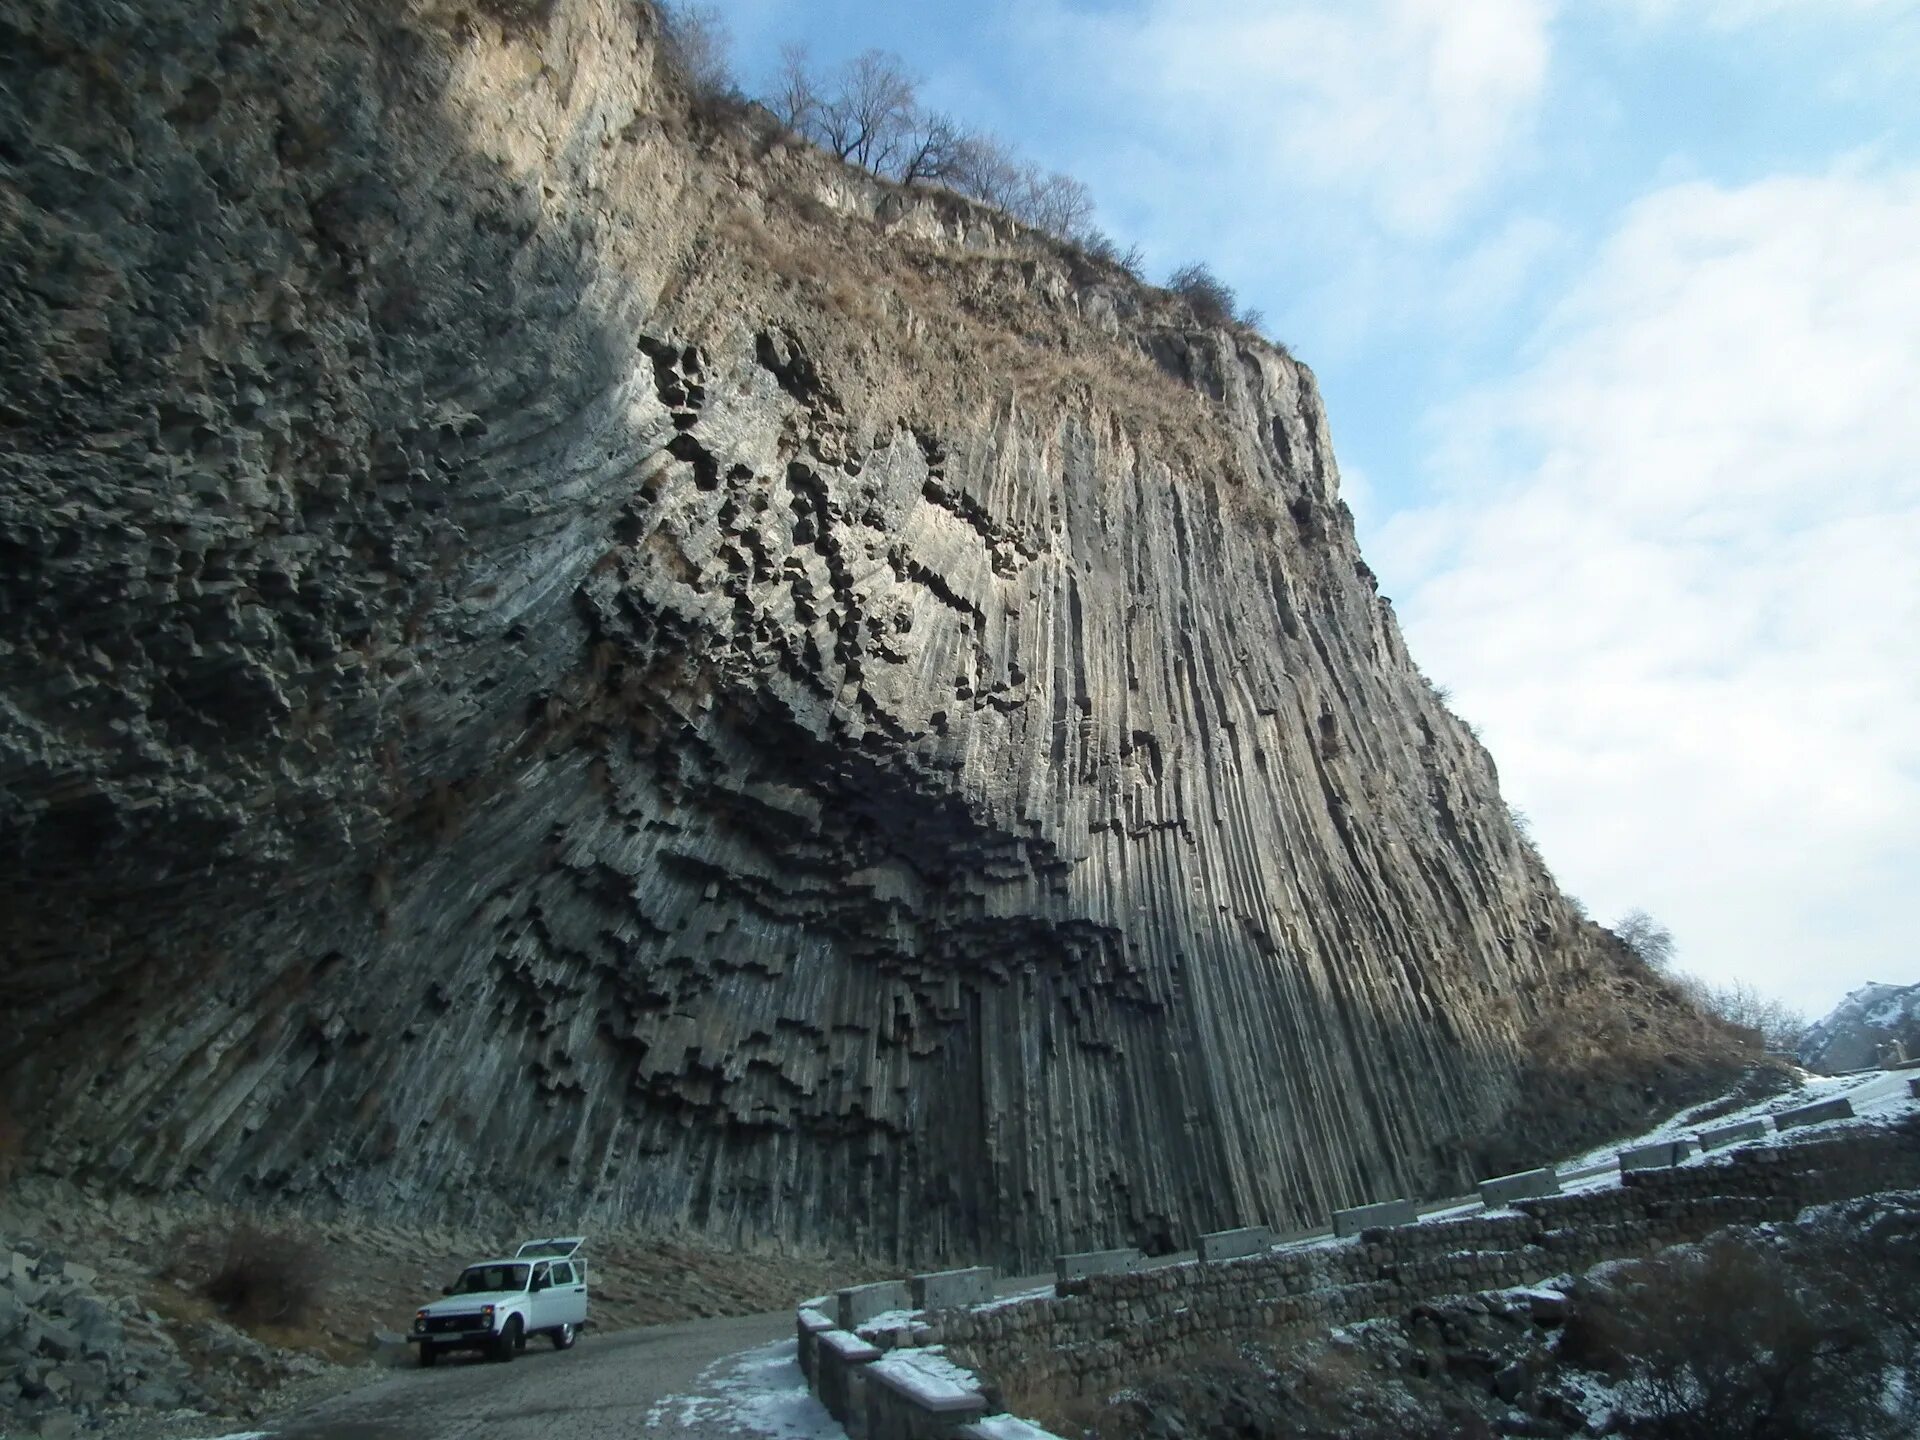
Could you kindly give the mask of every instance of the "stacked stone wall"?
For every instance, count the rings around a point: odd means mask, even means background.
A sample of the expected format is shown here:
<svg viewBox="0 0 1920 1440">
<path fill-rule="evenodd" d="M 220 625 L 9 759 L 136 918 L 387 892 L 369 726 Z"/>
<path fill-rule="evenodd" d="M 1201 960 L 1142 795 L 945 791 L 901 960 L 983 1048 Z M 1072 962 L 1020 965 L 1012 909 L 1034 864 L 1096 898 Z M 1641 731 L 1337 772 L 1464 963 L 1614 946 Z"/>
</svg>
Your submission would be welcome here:
<svg viewBox="0 0 1920 1440">
<path fill-rule="evenodd" d="M 1920 1123 L 1909 1121 L 1886 1129 L 1788 1148 L 1747 1150 L 1714 1165 L 1627 1174 L 1619 1188 L 1519 1202 L 1511 1214 L 1364 1231 L 1357 1241 L 1217 1263 L 1188 1263 L 1140 1273 L 1087 1276 L 1059 1283 L 1054 1300 L 931 1313 L 898 1343 L 944 1344 L 950 1357 L 1007 1392 L 1100 1393 L 1148 1370 L 1251 1339 L 1275 1339 L 1393 1313 L 1423 1298 L 1536 1283 L 1608 1260 L 1644 1257 L 1730 1225 L 1789 1219 L 1808 1206 L 1882 1190 L 1920 1185 Z"/>
</svg>

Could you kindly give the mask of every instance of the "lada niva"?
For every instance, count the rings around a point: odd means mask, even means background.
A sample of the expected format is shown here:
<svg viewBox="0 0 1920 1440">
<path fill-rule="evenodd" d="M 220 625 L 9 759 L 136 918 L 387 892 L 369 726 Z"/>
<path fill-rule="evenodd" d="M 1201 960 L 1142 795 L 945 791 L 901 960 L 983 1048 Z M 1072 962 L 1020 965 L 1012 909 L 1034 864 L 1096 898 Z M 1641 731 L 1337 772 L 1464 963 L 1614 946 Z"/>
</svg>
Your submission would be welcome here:
<svg viewBox="0 0 1920 1440">
<path fill-rule="evenodd" d="M 509 1361 L 524 1348 L 530 1335 L 547 1335 L 556 1350 L 570 1349 L 587 1317 L 588 1282 L 586 1258 L 580 1254 L 584 1236 L 528 1240 L 509 1258 L 481 1260 L 467 1266 L 440 1299 L 418 1309 L 408 1341 L 418 1346 L 419 1365 L 431 1367 L 443 1352 L 478 1349 L 497 1361 Z"/>
</svg>

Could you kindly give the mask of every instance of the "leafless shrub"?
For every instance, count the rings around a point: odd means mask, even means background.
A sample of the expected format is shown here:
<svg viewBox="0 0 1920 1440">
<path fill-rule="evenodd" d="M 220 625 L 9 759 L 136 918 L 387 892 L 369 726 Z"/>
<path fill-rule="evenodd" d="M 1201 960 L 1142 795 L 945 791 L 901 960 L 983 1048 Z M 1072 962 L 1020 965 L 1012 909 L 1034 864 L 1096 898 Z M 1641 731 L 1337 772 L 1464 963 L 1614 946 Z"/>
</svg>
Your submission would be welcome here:
<svg viewBox="0 0 1920 1440">
<path fill-rule="evenodd" d="M 1612 1375 L 1633 1408 L 1623 1433 L 1641 1440 L 1883 1440 L 1912 1433 L 1883 1402 L 1897 1369 L 1912 1356 L 1880 1318 L 1888 1308 L 1910 1308 L 1876 1266 L 1835 1261 L 1845 1252 L 1824 1245 L 1793 1253 L 1747 1237 L 1724 1236 L 1641 1263 L 1583 1301 L 1568 1324 L 1562 1358 Z"/>
<path fill-rule="evenodd" d="M 1652 969 L 1664 972 L 1671 967 L 1676 947 L 1672 933 L 1645 910 L 1636 908 L 1625 915 L 1612 928 L 1614 935 Z"/>
<path fill-rule="evenodd" d="M 1751 1033 L 1765 1050 L 1788 1054 L 1797 1049 L 1810 1025 L 1805 1014 L 1784 1001 L 1764 994 L 1747 982 L 1736 981 L 1724 986 L 1714 986 L 1694 975 L 1676 974 L 1670 977 L 1683 996 L 1701 1011 Z"/>
<path fill-rule="evenodd" d="M 1203 262 L 1195 262 L 1179 267 L 1169 276 L 1165 288 L 1187 300 L 1198 320 L 1207 326 L 1225 326 L 1233 321 L 1236 303 L 1236 293 Z"/>
<path fill-rule="evenodd" d="M 242 1222 L 224 1238 L 211 1271 L 201 1286 L 202 1293 L 223 1310 L 246 1323 L 286 1325 L 300 1324 L 316 1306 L 324 1290 L 325 1264 L 318 1246 L 288 1229 L 271 1230 L 251 1222 Z"/>
<path fill-rule="evenodd" d="M 1122 251 L 1111 237 L 1097 228 L 1088 228 L 1077 239 L 1082 251 L 1094 260 L 1116 267 L 1136 281 L 1144 279 L 1144 257 L 1139 245 L 1133 245 Z"/>
<path fill-rule="evenodd" d="M 717 5 L 706 3 L 664 3 L 659 6 L 662 23 L 662 43 L 667 58 L 685 79 L 697 104 L 710 106 L 717 102 L 741 99 L 730 65 L 731 32 Z"/>
</svg>

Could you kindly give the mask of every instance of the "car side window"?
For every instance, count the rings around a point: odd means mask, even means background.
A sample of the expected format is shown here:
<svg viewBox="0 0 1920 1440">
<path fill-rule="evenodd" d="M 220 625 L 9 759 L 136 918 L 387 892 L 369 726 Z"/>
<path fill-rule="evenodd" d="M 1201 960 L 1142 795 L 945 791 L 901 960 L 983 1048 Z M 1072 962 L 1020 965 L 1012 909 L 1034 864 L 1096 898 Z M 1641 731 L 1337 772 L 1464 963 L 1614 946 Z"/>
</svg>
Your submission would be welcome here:
<svg viewBox="0 0 1920 1440">
<path fill-rule="evenodd" d="M 552 1269 L 552 1282 L 555 1287 L 566 1286 L 574 1283 L 572 1267 L 564 1263 L 556 1262 Z"/>
</svg>

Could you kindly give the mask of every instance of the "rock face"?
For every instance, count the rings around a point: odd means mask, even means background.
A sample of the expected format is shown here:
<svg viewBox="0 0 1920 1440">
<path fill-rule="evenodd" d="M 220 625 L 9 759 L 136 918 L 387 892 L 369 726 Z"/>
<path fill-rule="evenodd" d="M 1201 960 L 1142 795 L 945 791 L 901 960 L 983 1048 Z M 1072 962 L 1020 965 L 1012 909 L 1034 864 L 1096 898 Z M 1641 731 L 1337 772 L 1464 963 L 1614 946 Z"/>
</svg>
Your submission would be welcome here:
<svg viewBox="0 0 1920 1440">
<path fill-rule="evenodd" d="M 1810 1069 L 1823 1073 L 1836 1073 L 1878 1065 L 1903 1050 L 1905 1059 L 1920 1059 L 1920 984 L 1902 986 L 1871 982 L 1850 993 L 1826 1017 L 1809 1027 L 1798 1048 L 1798 1059 Z"/>
<path fill-rule="evenodd" d="M 5 825 L 5 1075 L 30 1163 L 126 1186 L 268 1192 L 328 1204 L 468 1216 L 502 1208 L 1023 1265 L 1062 1249 L 1182 1243 L 1198 1230 L 1319 1218 L 1331 1207 L 1467 1182 L 1477 1165 L 1554 1147 L 1716 1067 L 1720 1040 L 1565 900 L 1499 800 L 1492 762 L 1417 672 L 1355 546 L 1312 376 L 1253 335 L 1200 328 L 1179 302 L 950 197 L 896 193 L 737 119 L 697 122 L 656 64 L 650 17 L 624 4 L 29 3 L 0 3 L 0 559 L 0 813 Z"/>
</svg>

